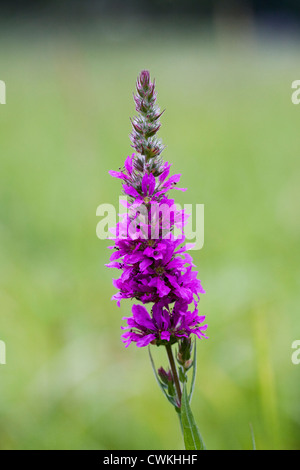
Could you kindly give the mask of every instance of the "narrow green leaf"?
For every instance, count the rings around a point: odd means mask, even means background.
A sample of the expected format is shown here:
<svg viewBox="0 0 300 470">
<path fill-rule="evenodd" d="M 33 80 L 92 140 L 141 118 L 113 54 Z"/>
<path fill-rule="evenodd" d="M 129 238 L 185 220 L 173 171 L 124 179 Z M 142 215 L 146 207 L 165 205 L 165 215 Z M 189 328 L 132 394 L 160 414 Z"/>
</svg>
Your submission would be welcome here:
<svg viewBox="0 0 300 470">
<path fill-rule="evenodd" d="M 159 378 L 157 373 L 152 355 L 150 349 L 150 345 L 148 348 L 150 359 L 150 360 L 155 377 L 158 384 L 163 393 L 171 404 L 176 408 L 177 408 L 176 401 L 170 396 L 168 394 L 165 389 L 164 385 L 161 382 Z"/>
<path fill-rule="evenodd" d="M 196 345 L 196 337 L 194 340 L 194 349 L 193 366 L 193 373 L 192 378 L 190 391 L 189 396 L 189 403 L 191 403 L 191 400 L 192 398 L 195 385 L 196 374 L 197 366 L 197 362 Z"/>
<path fill-rule="evenodd" d="M 252 443 L 253 450 L 256 450 L 256 445 L 254 433 L 253 428 L 251 423 L 249 423 L 251 433 Z"/>
<path fill-rule="evenodd" d="M 201 436 L 194 419 L 189 403 L 189 401 L 186 389 L 186 385 L 184 383 L 181 404 L 181 421 L 182 427 L 185 446 L 185 450 L 205 450 L 206 448 L 204 444 Z"/>
<path fill-rule="evenodd" d="M 180 366 L 178 370 L 179 374 L 179 379 L 181 383 L 183 383 L 187 382 L 187 376 L 183 368 L 181 367 Z"/>
<path fill-rule="evenodd" d="M 175 409 L 177 413 L 179 419 L 181 431 L 183 436 L 183 430 L 181 416 L 181 409 L 177 407 L 175 407 Z"/>
</svg>

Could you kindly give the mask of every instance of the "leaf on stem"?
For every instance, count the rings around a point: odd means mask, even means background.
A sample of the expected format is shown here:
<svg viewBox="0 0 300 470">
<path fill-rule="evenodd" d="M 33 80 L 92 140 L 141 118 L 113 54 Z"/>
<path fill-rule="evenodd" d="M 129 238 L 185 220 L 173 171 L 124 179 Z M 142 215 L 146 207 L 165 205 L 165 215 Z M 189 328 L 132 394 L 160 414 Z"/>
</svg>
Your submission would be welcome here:
<svg viewBox="0 0 300 470">
<path fill-rule="evenodd" d="M 196 337 L 194 340 L 194 349 L 193 366 L 193 372 L 191 384 L 189 396 L 189 403 L 191 403 L 191 401 L 195 385 L 196 373 L 197 367 L 197 363 L 196 346 Z"/>
<path fill-rule="evenodd" d="M 183 389 L 181 405 L 181 421 L 182 427 L 185 446 L 185 450 L 205 450 L 206 448 L 194 419 L 189 403 L 189 400 L 185 383 Z"/>
</svg>

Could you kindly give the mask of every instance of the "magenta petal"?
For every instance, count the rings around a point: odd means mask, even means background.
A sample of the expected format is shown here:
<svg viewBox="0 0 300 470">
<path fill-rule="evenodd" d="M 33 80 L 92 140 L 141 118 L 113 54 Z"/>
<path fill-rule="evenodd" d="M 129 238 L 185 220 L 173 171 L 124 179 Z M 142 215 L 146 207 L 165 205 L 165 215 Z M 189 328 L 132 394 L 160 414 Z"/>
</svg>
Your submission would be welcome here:
<svg viewBox="0 0 300 470">
<path fill-rule="evenodd" d="M 140 269 L 143 273 L 153 262 L 153 260 L 149 259 L 146 259 L 142 261 L 139 266 L 140 266 Z"/>
<path fill-rule="evenodd" d="M 162 311 L 161 306 L 160 306 L 156 303 L 155 303 L 152 308 L 153 318 L 155 322 L 158 329 L 162 328 L 163 322 L 162 315 Z"/>
<path fill-rule="evenodd" d="M 207 339 L 209 338 L 200 330 L 200 328 L 198 329 L 196 329 L 193 331 L 194 335 L 195 333 L 200 340 L 202 336 L 203 337 Z"/>
<path fill-rule="evenodd" d="M 140 196 L 136 189 L 131 186 L 129 186 L 124 184 L 123 187 L 124 192 L 130 196 L 134 197 L 138 197 Z"/>
<path fill-rule="evenodd" d="M 112 253 L 110 257 L 110 261 L 113 261 L 121 257 L 122 255 L 123 254 L 119 252 L 121 251 L 116 251 Z"/>
<path fill-rule="evenodd" d="M 205 320 L 206 317 L 204 316 L 198 316 L 197 319 L 198 322 L 201 323 Z M 206 326 L 207 328 L 207 325 Z"/>
<path fill-rule="evenodd" d="M 121 172 L 119 172 L 111 170 L 110 172 L 109 170 L 109 174 L 114 177 L 125 180 L 128 179 L 128 176 Z"/>
<path fill-rule="evenodd" d="M 141 325 L 143 327 L 150 329 L 154 329 L 154 326 L 151 318 L 146 308 L 140 305 L 133 305 L 132 308 L 133 317 L 137 324 Z"/>
<path fill-rule="evenodd" d="M 125 161 L 124 165 L 128 173 L 129 174 L 131 175 L 133 168 L 133 156 L 128 156 Z"/>
<path fill-rule="evenodd" d="M 139 340 L 138 340 L 136 344 L 138 347 L 142 347 L 146 346 L 152 341 L 157 338 L 156 337 L 155 334 L 149 334 L 143 337 Z"/>
<path fill-rule="evenodd" d="M 114 261 L 108 264 L 105 264 L 106 267 L 112 268 L 116 268 L 120 269 L 121 263 L 117 262 L 118 261 Z"/>
<path fill-rule="evenodd" d="M 199 287 L 199 292 L 205 294 L 203 293 L 207 293 L 206 292 L 203 288 L 201 284 L 201 282 L 199 282 L 200 286 Z"/>
<path fill-rule="evenodd" d="M 165 164 L 165 168 L 163 172 L 159 177 L 159 181 L 161 182 L 165 180 L 168 177 L 170 170 L 171 165 L 166 162 Z"/>
<path fill-rule="evenodd" d="M 164 182 L 163 186 L 165 186 L 169 187 L 174 184 L 180 181 L 181 174 L 175 174 L 166 181 Z"/>
<path fill-rule="evenodd" d="M 159 293 L 162 297 L 169 294 L 169 293 L 171 289 L 167 286 L 165 284 L 162 280 L 158 279 L 157 282 L 157 288 Z"/>
<path fill-rule="evenodd" d="M 154 175 L 151 173 L 149 176 L 148 185 L 149 183 L 149 195 L 152 195 L 155 189 L 156 183 L 156 181 Z"/>
<path fill-rule="evenodd" d="M 167 331 L 163 331 L 161 334 L 161 338 L 162 340 L 166 340 L 169 341 L 170 339 L 171 333 Z"/>
<path fill-rule="evenodd" d="M 144 255 L 151 257 L 153 256 L 154 250 L 152 247 L 148 246 L 144 251 Z"/>
<path fill-rule="evenodd" d="M 148 186 L 149 176 L 146 172 L 142 179 L 142 187 L 143 195 L 146 196 L 147 196 L 148 190 Z"/>
</svg>

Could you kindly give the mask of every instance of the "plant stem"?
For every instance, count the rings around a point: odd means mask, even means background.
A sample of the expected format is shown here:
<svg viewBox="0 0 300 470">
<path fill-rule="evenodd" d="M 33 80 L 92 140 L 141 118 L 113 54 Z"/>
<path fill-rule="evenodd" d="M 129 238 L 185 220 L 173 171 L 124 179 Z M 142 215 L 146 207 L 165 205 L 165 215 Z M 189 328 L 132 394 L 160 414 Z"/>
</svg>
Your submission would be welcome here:
<svg viewBox="0 0 300 470">
<path fill-rule="evenodd" d="M 177 393 L 179 403 L 178 405 L 179 409 L 181 405 L 181 400 L 182 394 L 178 376 L 176 367 L 174 359 L 171 345 L 167 344 L 169 345 L 166 345 L 166 350 L 167 352 L 170 365 L 172 374 L 174 381 Z"/>
</svg>

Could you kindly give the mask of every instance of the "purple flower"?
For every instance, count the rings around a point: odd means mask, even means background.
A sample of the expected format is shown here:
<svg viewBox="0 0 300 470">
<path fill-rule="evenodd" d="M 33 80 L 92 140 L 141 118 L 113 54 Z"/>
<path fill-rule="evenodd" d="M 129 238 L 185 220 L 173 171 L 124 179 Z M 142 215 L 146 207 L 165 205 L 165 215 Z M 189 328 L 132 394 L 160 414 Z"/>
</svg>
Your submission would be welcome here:
<svg viewBox="0 0 300 470">
<path fill-rule="evenodd" d="M 117 225 L 111 238 L 115 242 L 108 267 L 117 268 L 121 273 L 120 277 L 112 282 L 118 291 L 113 297 L 119 307 L 122 299 L 134 299 L 144 304 L 154 303 L 150 315 L 144 305 L 133 305 L 132 309 L 133 317 L 125 317 L 127 324 L 126 331 L 121 337 L 126 346 L 135 341 L 139 348 L 152 343 L 159 344 L 174 343 L 193 334 L 201 338 L 208 325 L 201 325 L 206 317 L 198 315 L 197 305 L 200 299 L 199 294 L 205 293 L 200 281 L 191 256 L 187 252 L 185 243 L 184 228 L 188 215 L 175 207 L 174 200 L 169 198 L 168 194 L 171 189 L 186 190 L 177 187 L 181 174 L 170 175 L 171 164 L 163 161 L 160 155 L 164 147 L 155 135 L 160 126 L 159 119 L 162 114 L 156 104 L 155 84 L 151 82 L 149 71 L 142 71 L 137 81 L 137 93 L 134 97 L 138 116 L 133 119 L 131 139 L 135 152 L 126 158 L 123 168 L 118 171 L 109 171 L 110 175 L 121 180 L 124 194 L 128 196 L 127 213 Z M 188 309 L 192 305 L 193 311 Z"/>
<path fill-rule="evenodd" d="M 120 291 L 112 297 L 119 302 L 122 299 L 130 298 L 139 300 L 143 303 L 154 302 L 164 299 L 169 303 L 173 303 L 177 300 L 183 300 L 188 304 L 199 300 L 199 293 L 205 293 L 200 281 L 197 278 L 197 271 L 193 271 L 193 265 L 192 260 L 189 254 L 177 249 L 179 244 L 184 239 L 176 240 L 133 240 L 118 240 L 118 250 L 112 253 L 111 258 L 112 263 L 106 266 L 112 267 L 116 267 L 123 271 L 121 277 L 113 282 L 116 288 Z M 122 258 L 118 266 L 113 261 Z"/>
<path fill-rule="evenodd" d="M 151 317 L 145 307 L 140 305 L 133 305 L 132 309 L 133 317 L 124 317 L 123 319 L 127 320 L 127 327 L 122 327 L 122 329 L 131 329 L 122 335 L 122 339 L 127 348 L 131 342 L 136 342 L 138 347 L 142 347 L 146 346 L 150 343 L 155 344 L 164 344 L 168 342 L 174 343 L 179 339 L 184 337 L 188 338 L 191 334 L 195 334 L 200 338 L 205 336 L 204 332 L 207 328 L 207 325 L 200 325 L 206 317 L 198 315 L 197 309 L 191 312 L 185 310 L 185 304 L 177 301 L 172 309 L 168 306 L 164 306 L 161 301 L 153 305 Z"/>
</svg>

